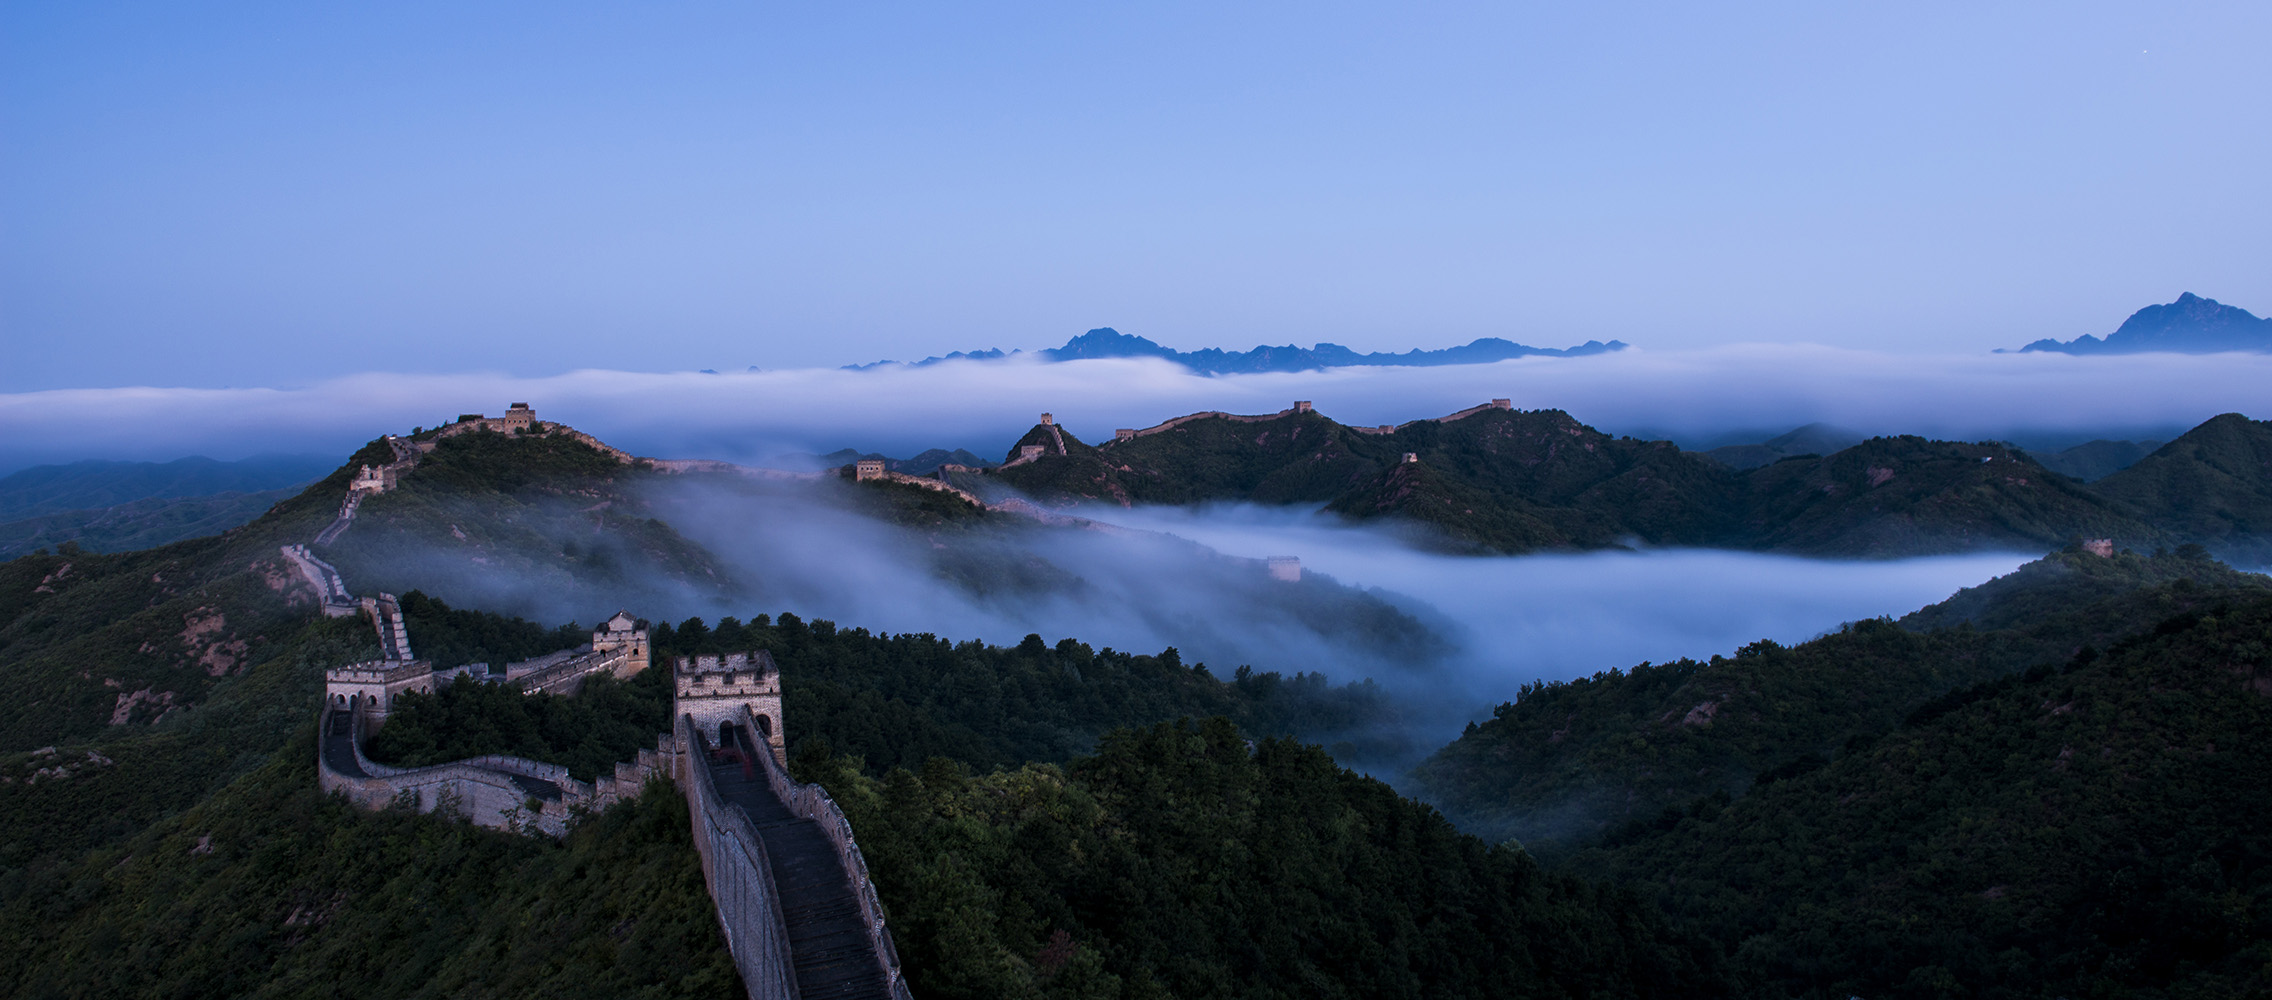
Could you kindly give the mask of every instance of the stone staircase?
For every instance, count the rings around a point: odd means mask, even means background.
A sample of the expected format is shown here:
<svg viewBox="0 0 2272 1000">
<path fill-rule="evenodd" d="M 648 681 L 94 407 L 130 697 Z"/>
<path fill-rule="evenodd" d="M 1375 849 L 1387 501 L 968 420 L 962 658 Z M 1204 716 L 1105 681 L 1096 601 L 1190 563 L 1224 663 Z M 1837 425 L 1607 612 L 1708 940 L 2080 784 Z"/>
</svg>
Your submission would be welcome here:
<svg viewBox="0 0 2272 1000">
<path fill-rule="evenodd" d="M 849 878 L 828 838 L 815 821 L 796 816 L 774 793 L 754 754 L 771 752 L 761 745 L 753 747 L 745 732 L 735 729 L 732 742 L 708 761 L 714 786 L 723 802 L 742 811 L 758 834 L 770 863 L 790 943 L 790 951 L 800 1000 L 891 1000 L 890 982 L 870 943 Z"/>
</svg>

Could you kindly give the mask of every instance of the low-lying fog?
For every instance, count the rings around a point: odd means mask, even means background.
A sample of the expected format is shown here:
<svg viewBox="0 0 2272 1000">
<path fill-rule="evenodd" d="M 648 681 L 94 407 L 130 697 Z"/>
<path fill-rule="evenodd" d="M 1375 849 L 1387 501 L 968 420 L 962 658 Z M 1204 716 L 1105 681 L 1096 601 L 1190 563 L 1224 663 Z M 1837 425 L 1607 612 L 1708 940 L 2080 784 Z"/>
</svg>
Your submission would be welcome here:
<svg viewBox="0 0 2272 1000">
<path fill-rule="evenodd" d="M 1078 514 L 1128 530 L 1044 526 L 1008 514 L 913 528 L 897 522 L 921 517 L 843 479 L 753 480 L 707 474 L 654 480 L 648 497 L 656 514 L 711 553 L 733 578 L 713 585 L 633 579 L 605 582 L 499 572 L 476 549 L 442 540 L 418 552 L 394 545 L 349 571 L 391 577 L 456 603 L 546 620 L 593 620 L 625 605 L 656 619 L 789 612 L 876 631 L 1015 644 L 1027 633 L 1150 654 L 1170 646 L 1226 678 L 1240 665 L 1284 672 L 1316 671 L 1336 681 L 1376 680 L 1394 704 L 1395 716 L 1361 737 L 1371 759 L 1343 761 L 1393 775 L 1535 680 L 1563 680 L 1638 663 L 1725 654 L 1762 637 L 1794 644 L 1851 620 L 1906 613 L 2019 566 L 2028 554 L 1990 554 L 1891 561 L 1845 562 L 1724 551 L 1680 550 L 1490 558 L 1440 555 L 1413 549 L 1391 531 L 1348 526 L 1305 509 L 1221 505 L 1190 508 L 1082 508 Z M 1262 557 L 1299 556 L 1306 576 L 1294 584 L 1271 579 Z"/>
<path fill-rule="evenodd" d="M 1399 703 L 1398 759 L 1357 762 L 1389 774 L 1445 742 L 1531 681 L 1568 679 L 1643 662 L 1726 654 L 1761 637 L 1796 644 L 1850 620 L 1906 613 L 2013 569 L 2034 556 L 2014 553 L 1848 562 L 1727 551 L 1673 550 L 1489 558 L 1435 554 L 1411 548 L 1391 532 L 1347 526 L 1304 509 L 1225 505 L 1184 508 L 1082 508 L 1080 515 L 1142 532 L 1137 535 L 1059 529 L 984 536 L 984 544 L 950 543 L 833 508 L 826 494 L 677 488 L 670 520 L 699 542 L 753 572 L 765 604 L 874 629 L 1013 643 L 1028 632 L 1148 653 L 1172 644 L 1227 677 L 1240 663 L 1285 672 L 1317 670 L 1338 681 L 1375 680 Z M 1298 556 L 1308 577 L 1299 586 L 1271 581 L 1251 559 Z M 1408 613 L 1435 635 L 1415 638 L 1410 624 L 1383 620 L 1379 606 L 1343 588 L 1365 591 Z"/>
<path fill-rule="evenodd" d="M 1456 626 L 1452 675 L 1465 698 L 1483 706 L 1511 699 L 1524 682 L 1568 679 L 1641 662 L 1726 654 L 1758 638 L 1797 643 L 1848 621 L 1884 615 L 1899 616 L 2016 568 L 2034 554 L 1994 553 L 1879 561 L 1836 561 L 1754 553 L 1687 549 L 1493 557 L 1447 556 L 1418 551 L 1379 531 L 1342 526 L 1302 509 L 1213 504 L 1205 507 L 1083 508 L 1082 515 L 1129 527 L 1172 533 L 1236 556 L 1298 555 L 1306 572 L 1324 572 L 1351 586 L 1379 589 L 1421 601 Z"/>
</svg>

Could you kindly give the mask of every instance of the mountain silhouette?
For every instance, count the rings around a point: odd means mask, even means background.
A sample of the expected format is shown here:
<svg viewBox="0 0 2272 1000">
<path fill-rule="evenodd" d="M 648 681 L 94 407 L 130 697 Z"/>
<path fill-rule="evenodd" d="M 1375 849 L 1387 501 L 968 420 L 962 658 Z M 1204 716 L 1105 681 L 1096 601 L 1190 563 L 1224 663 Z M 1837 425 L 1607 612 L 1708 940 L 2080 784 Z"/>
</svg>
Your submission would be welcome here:
<svg viewBox="0 0 2272 1000">
<path fill-rule="evenodd" d="M 2103 339 L 2088 334 L 2067 343 L 2045 338 L 2021 347 L 2021 352 L 2055 352 L 2081 355 L 2162 352 L 2169 353 L 2272 352 L 2272 319 L 2259 318 L 2245 310 L 2186 292 L 2173 303 L 2147 306 L 2132 314 L 2117 330 Z"/>
<path fill-rule="evenodd" d="M 1563 349 L 1534 347 L 1495 337 L 1477 339 L 1465 345 L 1437 350 L 1414 349 L 1401 353 L 1376 352 L 1361 354 L 1341 345 L 1320 342 L 1311 347 L 1262 345 L 1244 353 L 1213 348 L 1183 352 L 1108 327 L 1093 329 L 1069 340 L 1063 347 L 1033 352 L 1033 356 L 1051 362 L 1091 359 L 1157 357 L 1174 362 L 1203 375 L 1304 371 L 1347 366 L 1432 366 L 1485 363 L 1526 356 L 1584 356 L 1619 351 L 1629 346 L 1620 341 L 1593 341 Z M 906 364 L 919 367 L 955 360 L 996 360 L 1018 353 L 988 350 L 956 353 Z M 851 371 L 902 363 L 881 360 L 872 364 L 845 366 Z"/>
</svg>

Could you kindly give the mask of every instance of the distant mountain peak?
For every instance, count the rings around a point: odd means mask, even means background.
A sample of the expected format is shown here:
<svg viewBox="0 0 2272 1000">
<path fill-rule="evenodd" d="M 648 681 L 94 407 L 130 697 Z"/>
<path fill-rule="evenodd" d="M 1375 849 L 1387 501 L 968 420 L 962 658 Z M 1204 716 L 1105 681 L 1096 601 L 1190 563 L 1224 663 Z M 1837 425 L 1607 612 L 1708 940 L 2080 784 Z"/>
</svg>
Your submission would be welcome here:
<svg viewBox="0 0 2272 1000">
<path fill-rule="evenodd" d="M 1089 330 L 1069 340 L 1063 347 L 1042 353 L 1052 360 L 1071 360 L 1085 358 L 1148 356 L 1171 357 L 1177 353 L 1144 337 L 1124 334 L 1110 327 L 1102 327 Z"/>
<path fill-rule="evenodd" d="M 2245 310 L 2186 291 L 2171 303 L 2150 305 L 2134 312 L 2118 329 L 2103 339 L 2088 334 L 2065 343 L 2047 338 L 2024 346 L 2020 352 L 2051 352 L 2075 354 L 2121 354 L 2155 352 L 2186 353 L 2213 353 L 2229 351 L 2272 353 L 2272 320 L 2262 319 Z"/>
<path fill-rule="evenodd" d="M 1140 336 L 1124 334 L 1111 327 L 1093 328 L 1069 340 L 1063 347 L 1035 352 L 1032 356 L 1050 362 L 1096 359 L 1156 357 L 1177 363 L 1202 375 L 1302 371 L 1349 366 L 1428 366 L 1486 363 L 1526 356 L 1584 356 L 1614 352 L 1628 347 L 1623 341 L 1591 342 L 1563 349 L 1533 347 L 1496 337 L 1479 338 L 1465 345 L 1437 350 L 1412 349 L 1402 353 L 1377 352 L 1361 354 L 1341 345 L 1322 342 L 1306 349 L 1294 344 L 1280 346 L 1260 345 L 1244 353 L 1213 348 L 1185 352 L 1164 346 Z M 921 367 L 953 360 L 991 360 L 1009 356 L 998 350 L 932 356 L 909 366 Z M 845 366 L 852 371 L 900 363 L 884 361 L 866 365 Z"/>
</svg>

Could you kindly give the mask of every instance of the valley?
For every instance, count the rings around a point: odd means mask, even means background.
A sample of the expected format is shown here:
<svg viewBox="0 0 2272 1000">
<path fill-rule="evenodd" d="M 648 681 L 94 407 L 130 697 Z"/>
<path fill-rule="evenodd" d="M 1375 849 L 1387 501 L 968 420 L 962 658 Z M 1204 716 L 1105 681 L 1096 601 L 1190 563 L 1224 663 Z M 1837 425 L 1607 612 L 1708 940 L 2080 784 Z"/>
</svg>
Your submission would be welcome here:
<svg viewBox="0 0 2272 1000">
<path fill-rule="evenodd" d="M 382 655 L 365 619 L 319 615 L 318 593 L 278 550 L 311 538 L 357 593 L 397 593 L 408 635 L 436 670 L 522 659 L 568 644 L 609 605 L 640 607 L 655 663 L 759 649 L 779 663 L 788 773 L 828 789 L 859 841 L 917 996 L 1189 996 L 1213 984 L 1319 979 L 1441 996 L 1491 996 L 1506 979 L 1656 996 L 1901 990 L 1935 978 L 2078 989 L 2253 989 L 2261 944 L 2200 900 L 2266 898 L 2245 838 L 2245 796 L 2180 835 L 2124 805 L 2090 805 L 2113 824 L 2086 841 L 2034 839 L 2035 850 L 2138 867 L 2114 843 L 2154 844 L 2138 896 L 1971 833 L 1961 876 L 1887 867 L 1906 896 L 1875 897 L 1851 919 L 1886 922 L 1929 911 L 1978 935 L 1847 946 L 1832 963 L 1781 898 L 1853 908 L 1850 887 L 1805 879 L 1812 817 L 1842 814 L 1841 844 L 1954 822 L 2033 823 L 2017 779 L 1965 786 L 1987 752 L 2068 762 L 2081 731 L 1967 721 L 2090 704 L 2099 765 L 2132 775 L 2177 719 L 2219 719 L 2194 740 L 2217 768 L 2266 721 L 2255 676 L 2272 584 L 2214 558 L 2257 537 L 2172 495 L 2248 505 L 2259 423 L 2220 417 L 2098 486 L 2044 478 L 2048 500 L 1982 480 L 2027 456 L 1997 447 L 1879 438 L 1759 480 L 1684 452 L 1598 436 L 1566 417 L 1487 406 L 1454 420 L 1358 433 L 1305 410 L 1255 418 L 1204 416 L 1092 449 L 1045 423 L 996 471 L 935 470 L 937 484 L 638 459 L 555 423 L 459 424 L 372 443 L 314 486 L 226 533 L 135 553 L 43 552 L 0 565 L 0 684 L 16 705 L 0 767 L 0 915 L 18 942 L 15 991 L 101 981 L 134 993 L 169 980 L 253 993 L 409 948 L 424 956 L 413 983 L 476 982 L 479 949 L 528 947 L 510 934 L 457 939 L 368 924 L 366 896 L 393 893 L 466 926 L 524 926 L 582 956 L 518 987 L 603 996 L 635 982 L 673 994 L 746 978 L 724 954 L 679 796 L 655 785 L 534 840 L 412 810 L 357 811 L 320 792 L 312 764 L 324 670 Z M 1820 621 L 1788 637 L 1695 649 L 1574 678 L 1525 684 L 1484 713 L 1477 663 L 1535 662 L 1536 630 L 1481 643 L 1456 586 L 1373 589 L 1395 559 L 1508 572 L 1485 545 L 1446 542 L 1479 506 L 1448 522 L 1353 514 L 1328 490 L 1433 462 L 1453 469 L 1438 489 L 1527 504 L 1560 541 L 1529 560 L 1621 559 L 1658 574 L 1805 574 L 1790 552 L 1861 546 L 1881 573 L 1909 546 L 1971 543 L 1945 564 L 1966 589 L 1919 576 L 1915 612 Z M 652 668 L 568 694 L 522 694 L 465 680 L 404 697 L 367 752 L 393 769 L 506 753 L 588 782 L 653 749 L 667 722 L 666 670 Z M 1697 531 L 1741 528 L 1695 509 L 1694 497 L 1807 495 L 1753 553 L 1572 552 L 1589 503 Z M 160 896 L 194 927 L 159 956 L 104 943 L 163 938 L 145 908 Z M 991 643 L 961 636 L 1079 618 L 1096 631 Z M 2042 557 L 2008 553 L 2065 525 L 2130 530 L 2123 545 L 2074 532 Z M 920 631 L 795 611 L 836 604 L 879 623 L 931 602 Z M 1332 540 L 1285 576 L 1260 554 L 1301 538 Z M 1891 468 L 1884 500 L 1839 502 L 1836 486 Z M 1416 928 L 1377 953 L 1378 933 L 1324 914 L 1361 913 Z M 2195 802 L 2194 780 L 2251 781 L 2165 772 L 2137 787 Z M 1923 887 L 1954 876 L 1991 905 L 1948 906 Z M 483 869 L 519 871 L 520 893 L 466 894 Z M 2140 671 L 2196 702 L 2160 700 L 2129 708 Z M 1513 940 L 1550 941 L 1592 957 L 1549 963 Z M 1096 637 L 1179 636 L 1139 654 Z M 279 855 L 312 835 L 359 848 Z M 1384 446 L 1428 449 L 1370 473 Z M 1916 785 L 1852 795 L 1891 772 Z M 222 942 L 265 955 L 254 974 Z"/>
<path fill-rule="evenodd" d="M 144 1000 L 2265 1000 L 2272 995 L 2272 329 L 2263 166 L 2272 152 L 2272 5 L 1766 4 L 604 4 L 0 4 L 0 999 Z"/>
</svg>

